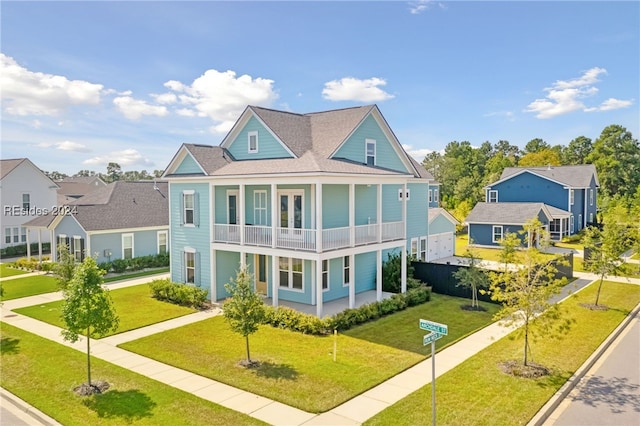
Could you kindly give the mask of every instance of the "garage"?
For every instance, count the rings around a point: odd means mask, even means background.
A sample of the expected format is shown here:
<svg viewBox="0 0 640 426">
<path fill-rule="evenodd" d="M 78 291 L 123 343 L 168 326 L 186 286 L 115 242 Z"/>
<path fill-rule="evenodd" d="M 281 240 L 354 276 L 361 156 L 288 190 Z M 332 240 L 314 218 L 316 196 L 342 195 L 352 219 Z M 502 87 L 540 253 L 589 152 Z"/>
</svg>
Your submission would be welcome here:
<svg viewBox="0 0 640 426">
<path fill-rule="evenodd" d="M 444 233 L 430 235 L 428 241 L 428 250 L 427 261 L 431 261 L 443 258 L 454 256 L 454 243 L 455 241 L 453 232 L 446 232 Z"/>
</svg>

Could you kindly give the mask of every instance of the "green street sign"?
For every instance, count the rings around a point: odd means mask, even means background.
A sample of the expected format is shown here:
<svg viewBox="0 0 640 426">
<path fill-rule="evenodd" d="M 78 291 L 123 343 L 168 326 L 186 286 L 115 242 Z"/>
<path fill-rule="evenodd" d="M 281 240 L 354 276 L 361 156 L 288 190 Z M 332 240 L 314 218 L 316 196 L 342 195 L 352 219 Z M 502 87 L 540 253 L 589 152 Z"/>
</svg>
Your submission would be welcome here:
<svg viewBox="0 0 640 426">
<path fill-rule="evenodd" d="M 441 338 L 444 335 L 435 332 L 431 332 L 423 337 L 423 346 L 425 346 Z"/>
<path fill-rule="evenodd" d="M 434 332 L 443 335 L 448 335 L 448 325 L 442 324 L 436 322 L 420 319 L 419 324 L 421 329 Z"/>
</svg>

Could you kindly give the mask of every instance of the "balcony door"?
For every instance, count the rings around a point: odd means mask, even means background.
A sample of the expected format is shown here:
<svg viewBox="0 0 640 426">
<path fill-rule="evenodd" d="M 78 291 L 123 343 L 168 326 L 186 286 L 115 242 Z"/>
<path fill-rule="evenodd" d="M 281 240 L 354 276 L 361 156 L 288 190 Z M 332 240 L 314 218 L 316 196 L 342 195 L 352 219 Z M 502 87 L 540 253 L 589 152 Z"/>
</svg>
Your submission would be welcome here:
<svg viewBox="0 0 640 426">
<path fill-rule="evenodd" d="M 291 236 L 300 235 L 300 231 L 294 231 L 297 230 L 302 230 L 304 218 L 303 203 L 303 191 L 283 191 L 279 192 L 280 210 L 280 222 L 281 234 Z"/>
</svg>

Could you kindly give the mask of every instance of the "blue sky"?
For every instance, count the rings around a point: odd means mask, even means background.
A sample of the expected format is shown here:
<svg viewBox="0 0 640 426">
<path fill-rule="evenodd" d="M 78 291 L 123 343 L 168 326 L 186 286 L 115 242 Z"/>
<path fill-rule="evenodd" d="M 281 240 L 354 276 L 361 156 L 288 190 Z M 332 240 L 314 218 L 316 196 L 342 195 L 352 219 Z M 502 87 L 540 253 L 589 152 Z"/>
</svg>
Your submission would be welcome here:
<svg viewBox="0 0 640 426">
<path fill-rule="evenodd" d="M 2 158 L 28 157 L 42 169 L 72 174 L 84 168 L 105 173 L 108 161 L 118 162 L 124 170 L 164 169 L 182 142 L 218 145 L 247 104 L 303 113 L 376 103 L 405 149 L 420 160 L 431 150 L 441 150 L 451 141 L 469 141 L 472 145 L 503 140 L 522 147 L 532 138 L 541 138 L 551 144 L 567 144 L 575 137 L 586 136 L 595 140 L 606 126 L 619 123 L 638 139 L 640 83 L 640 2 L 437 2 L 433 1 L 317 2 L 2 2 L 0 66 Z"/>
</svg>

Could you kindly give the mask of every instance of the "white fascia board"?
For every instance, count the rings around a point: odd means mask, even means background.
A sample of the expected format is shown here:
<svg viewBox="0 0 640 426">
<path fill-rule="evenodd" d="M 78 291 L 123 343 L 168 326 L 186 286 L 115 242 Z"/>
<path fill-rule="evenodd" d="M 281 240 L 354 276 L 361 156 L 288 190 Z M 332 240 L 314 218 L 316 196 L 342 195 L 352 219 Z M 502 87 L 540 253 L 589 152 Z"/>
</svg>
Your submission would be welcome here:
<svg viewBox="0 0 640 426">
<path fill-rule="evenodd" d="M 161 226 L 142 227 L 136 228 L 129 228 L 109 229 L 105 230 L 85 231 L 86 235 L 95 235 L 115 233 L 129 233 L 146 231 L 159 230 L 169 230 L 169 225 L 163 225 Z"/>
<path fill-rule="evenodd" d="M 177 152 L 172 159 L 160 178 L 164 180 L 172 179 L 167 177 L 167 175 L 172 174 L 182 162 L 187 155 L 189 155 L 199 167 L 203 174 L 207 174 L 203 167 L 191 153 L 183 143 Z"/>
</svg>

